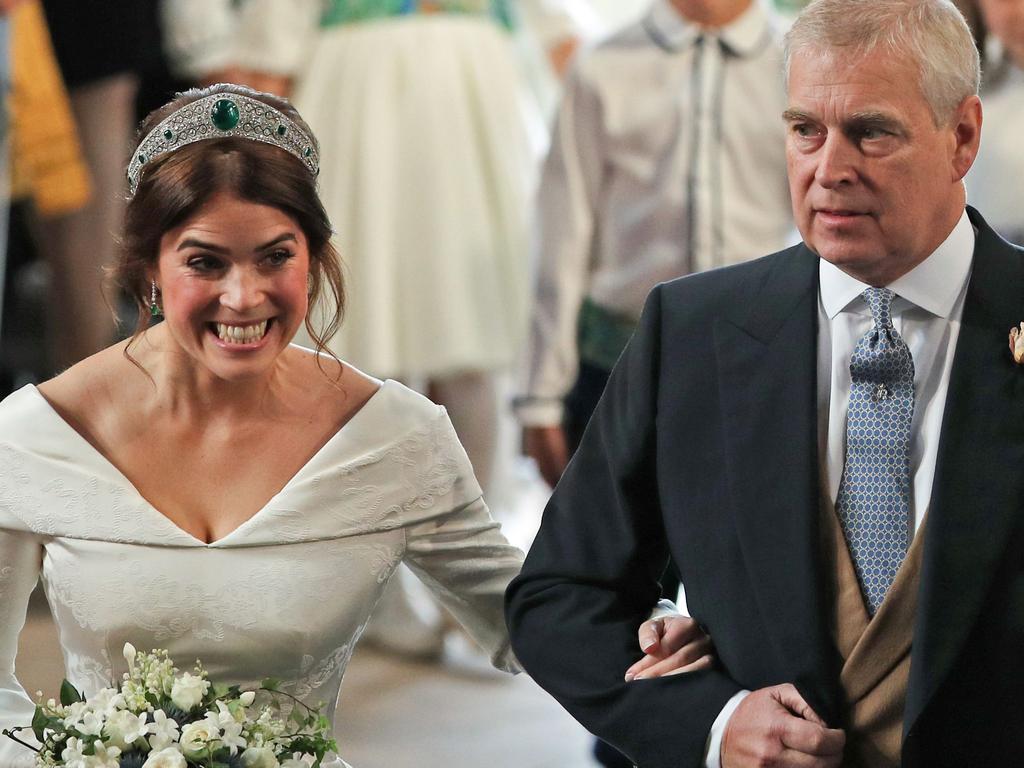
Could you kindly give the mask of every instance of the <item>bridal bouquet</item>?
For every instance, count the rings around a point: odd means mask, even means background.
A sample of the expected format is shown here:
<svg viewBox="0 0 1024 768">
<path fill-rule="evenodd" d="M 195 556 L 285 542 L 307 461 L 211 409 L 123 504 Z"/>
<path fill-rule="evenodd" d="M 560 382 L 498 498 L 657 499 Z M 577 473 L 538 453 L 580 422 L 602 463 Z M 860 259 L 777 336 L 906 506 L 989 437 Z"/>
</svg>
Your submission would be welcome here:
<svg viewBox="0 0 1024 768">
<path fill-rule="evenodd" d="M 37 753 L 36 766 L 75 768 L 319 768 L 326 753 L 337 749 L 326 717 L 278 688 L 278 681 L 267 679 L 255 690 L 212 684 L 199 661 L 191 672 L 179 672 L 163 649 L 141 654 L 128 643 L 123 650 L 129 667 L 118 689 L 106 688 L 85 699 L 66 679 L 61 687 L 59 703 L 52 699 L 37 705 L 31 726 L 2 732 Z M 13 731 L 32 730 L 40 746 L 21 741 Z"/>
</svg>

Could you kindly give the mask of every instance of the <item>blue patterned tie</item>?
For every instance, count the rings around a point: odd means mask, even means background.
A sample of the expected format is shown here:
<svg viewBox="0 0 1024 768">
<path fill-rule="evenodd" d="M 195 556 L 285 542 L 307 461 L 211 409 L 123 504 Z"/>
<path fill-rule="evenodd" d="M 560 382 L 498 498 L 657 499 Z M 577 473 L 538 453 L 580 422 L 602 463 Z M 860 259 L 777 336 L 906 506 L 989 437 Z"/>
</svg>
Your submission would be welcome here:
<svg viewBox="0 0 1024 768">
<path fill-rule="evenodd" d="M 909 511 L 910 489 L 910 432 L 914 406 L 914 367 L 908 347 L 893 327 L 890 311 L 894 293 L 886 288 L 868 288 L 862 294 L 872 313 L 874 325 L 859 341 L 852 355 L 850 366 L 852 385 L 848 412 L 845 465 L 836 503 L 837 512 L 869 612 L 872 616 L 878 610 L 908 550 L 912 537 Z"/>
</svg>

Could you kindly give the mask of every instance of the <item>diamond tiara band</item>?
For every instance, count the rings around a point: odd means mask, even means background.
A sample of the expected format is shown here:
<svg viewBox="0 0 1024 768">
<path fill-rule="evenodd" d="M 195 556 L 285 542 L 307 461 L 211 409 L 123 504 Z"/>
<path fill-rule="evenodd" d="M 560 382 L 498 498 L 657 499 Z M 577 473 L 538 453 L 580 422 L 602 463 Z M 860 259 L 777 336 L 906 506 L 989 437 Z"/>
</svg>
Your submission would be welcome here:
<svg viewBox="0 0 1024 768">
<path fill-rule="evenodd" d="M 207 96 L 180 108 L 163 120 L 147 134 L 137 149 L 128 166 L 127 174 L 129 198 L 135 195 L 143 169 L 161 156 L 198 141 L 231 137 L 238 137 L 269 144 L 281 148 L 299 159 L 315 177 L 319 171 L 319 157 L 313 140 L 305 131 L 279 110 L 258 100 L 243 95 L 219 93 Z"/>
</svg>

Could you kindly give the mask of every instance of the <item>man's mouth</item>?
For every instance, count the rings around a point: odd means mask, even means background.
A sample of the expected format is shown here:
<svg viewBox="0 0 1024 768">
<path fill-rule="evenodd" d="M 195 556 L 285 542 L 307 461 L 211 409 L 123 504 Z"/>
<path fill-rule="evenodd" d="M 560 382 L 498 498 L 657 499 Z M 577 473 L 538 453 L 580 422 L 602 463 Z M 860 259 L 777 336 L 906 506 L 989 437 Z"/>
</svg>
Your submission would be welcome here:
<svg viewBox="0 0 1024 768">
<path fill-rule="evenodd" d="M 272 323 L 272 318 L 248 325 L 231 325 L 218 322 L 211 323 L 212 329 L 219 339 L 225 343 L 238 345 L 251 344 L 260 340 L 265 336 L 268 329 Z"/>
</svg>

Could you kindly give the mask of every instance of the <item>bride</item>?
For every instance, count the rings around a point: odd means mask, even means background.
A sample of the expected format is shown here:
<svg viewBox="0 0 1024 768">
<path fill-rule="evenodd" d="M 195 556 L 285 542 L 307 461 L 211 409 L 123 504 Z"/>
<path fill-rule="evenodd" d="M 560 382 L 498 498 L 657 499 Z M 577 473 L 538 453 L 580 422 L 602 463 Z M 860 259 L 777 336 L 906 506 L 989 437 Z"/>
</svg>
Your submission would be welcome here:
<svg viewBox="0 0 1024 768">
<path fill-rule="evenodd" d="M 502 594 L 523 557 L 500 534 L 444 410 L 394 381 L 379 381 L 328 355 L 307 316 L 324 292 L 339 309 L 325 327 L 336 330 L 344 304 L 341 273 L 315 183 L 319 163 L 317 142 L 288 102 L 237 86 L 222 85 L 181 95 L 145 120 L 128 172 L 129 205 L 116 280 L 139 305 L 139 324 L 132 338 L 93 356 L 38 387 L 26 386 L 0 403 L 0 729 L 30 723 L 34 705 L 14 677 L 14 659 L 30 593 L 40 576 L 57 624 L 69 681 L 88 694 L 122 677 L 121 647 L 164 648 L 184 663 L 200 657 L 213 680 L 251 684 L 271 675 L 283 681 L 282 689 L 333 716 L 343 672 L 372 609 L 397 565 L 405 561 L 433 590 L 501 669 L 516 671 L 502 616 Z M 0 766 L 33 765 L 32 752 L 5 738 L 0 745 Z M 290 344 L 304 323 L 318 346 L 316 353 Z M 708 650 L 694 641 L 685 662 Z M 651 660 L 648 674 L 673 665 Z"/>
</svg>

